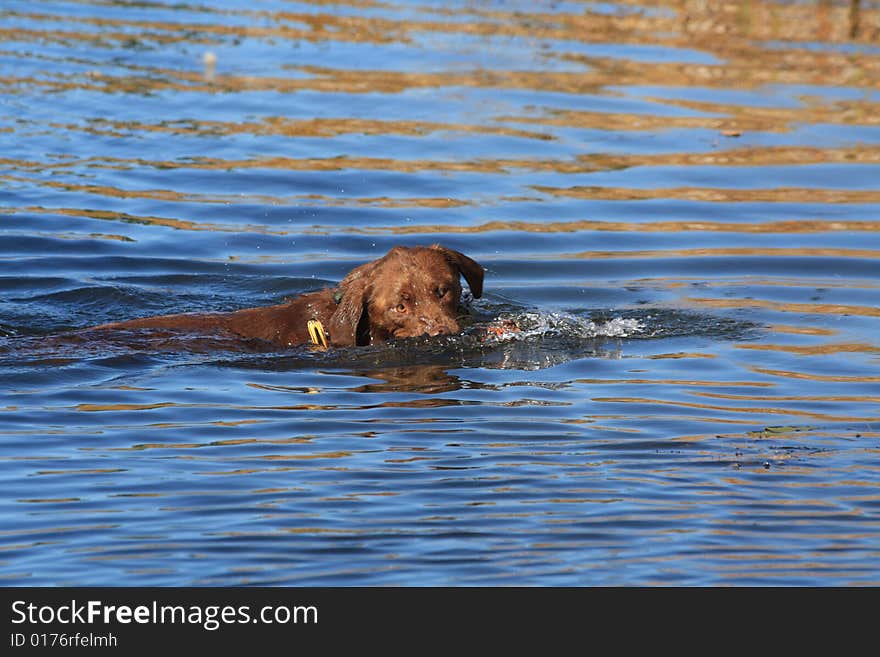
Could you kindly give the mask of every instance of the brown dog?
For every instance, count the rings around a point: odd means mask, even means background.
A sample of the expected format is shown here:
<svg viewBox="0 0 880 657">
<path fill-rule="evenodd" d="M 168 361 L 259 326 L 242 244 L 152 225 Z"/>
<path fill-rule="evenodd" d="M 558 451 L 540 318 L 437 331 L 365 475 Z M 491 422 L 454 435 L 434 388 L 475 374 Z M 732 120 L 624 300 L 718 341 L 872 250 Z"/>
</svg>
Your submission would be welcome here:
<svg viewBox="0 0 880 657">
<path fill-rule="evenodd" d="M 456 316 L 461 294 L 460 275 L 466 279 L 474 297 L 481 297 L 484 272 L 480 265 L 460 252 L 437 245 L 427 247 L 394 247 L 385 256 L 353 269 L 337 287 L 306 294 L 278 305 L 224 313 L 164 315 L 96 326 L 94 330 L 138 329 L 142 328 L 224 333 L 247 339 L 260 339 L 284 347 L 310 341 L 308 320 L 319 320 L 331 345 L 340 347 L 373 344 L 390 339 L 456 333 L 460 330 Z"/>
</svg>

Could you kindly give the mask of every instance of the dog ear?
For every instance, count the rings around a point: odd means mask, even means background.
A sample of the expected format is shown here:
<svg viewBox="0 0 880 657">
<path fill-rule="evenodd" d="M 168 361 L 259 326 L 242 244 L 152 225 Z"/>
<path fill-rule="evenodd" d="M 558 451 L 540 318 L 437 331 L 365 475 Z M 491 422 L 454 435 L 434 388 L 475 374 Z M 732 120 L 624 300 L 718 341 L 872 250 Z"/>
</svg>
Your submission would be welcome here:
<svg viewBox="0 0 880 657">
<path fill-rule="evenodd" d="M 335 311 L 329 320 L 327 327 L 331 342 L 334 346 L 347 347 L 358 345 L 359 326 L 366 315 L 367 289 L 367 280 L 360 279 L 344 287 L 340 286 L 341 298 Z"/>
<path fill-rule="evenodd" d="M 366 312 L 366 307 L 369 295 L 369 276 L 375 267 L 375 261 L 356 268 L 351 271 L 339 285 L 338 292 L 341 296 L 335 311 L 329 320 L 327 328 L 332 345 L 343 347 L 357 346 L 363 330 L 362 323 L 367 319 Z"/>
<path fill-rule="evenodd" d="M 456 267 L 460 273 L 466 280 L 474 297 L 477 298 L 481 297 L 482 293 L 484 274 L 484 269 L 475 261 L 460 252 L 438 245 L 432 245 L 432 249 L 440 251 L 452 265 Z"/>
</svg>

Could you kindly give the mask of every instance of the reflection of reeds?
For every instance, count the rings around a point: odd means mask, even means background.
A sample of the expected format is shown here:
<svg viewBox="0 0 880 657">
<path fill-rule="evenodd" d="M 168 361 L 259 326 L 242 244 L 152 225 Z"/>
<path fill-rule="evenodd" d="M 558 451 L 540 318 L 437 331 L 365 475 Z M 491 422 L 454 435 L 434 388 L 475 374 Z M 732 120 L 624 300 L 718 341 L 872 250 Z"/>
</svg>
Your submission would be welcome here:
<svg viewBox="0 0 880 657">
<path fill-rule="evenodd" d="M 592 401 L 604 403 L 620 403 L 628 405 L 656 406 L 660 408 L 669 406 L 685 410 L 712 411 L 722 412 L 732 415 L 763 415 L 772 416 L 781 415 L 796 418 L 806 418 L 828 422 L 875 422 L 880 420 L 880 416 L 864 416 L 838 415 L 788 408 L 719 405 L 658 399 L 623 397 L 595 397 Z M 712 422 L 725 422 L 723 418 L 713 418 Z M 871 380 L 867 376 L 864 381 Z"/>
<path fill-rule="evenodd" d="M 815 381 L 820 382 L 861 383 L 880 383 L 880 376 L 865 376 L 833 375 L 799 372 L 784 370 L 779 370 L 752 366 L 748 368 L 754 372 L 771 376 Z M 874 422 L 879 421 L 875 418 Z M 872 406 L 872 410 L 876 407 Z"/>
<path fill-rule="evenodd" d="M 278 41 L 333 41 L 369 43 L 410 42 L 427 33 L 599 42 L 640 43 L 651 37 L 684 46 L 698 37 L 717 44 L 721 35 L 727 40 L 849 41 L 875 39 L 878 29 L 878 9 L 863 6 L 859 0 L 851 0 L 845 5 L 825 0 L 797 3 L 746 0 L 739 2 L 708 2 L 702 0 L 623 0 L 620 5 L 633 5 L 634 11 L 611 13 L 594 12 L 587 8 L 579 12 L 542 12 L 539 5 L 531 12 L 481 8 L 479 3 L 447 9 L 435 9 L 432 19 L 395 19 L 370 13 L 372 7 L 364 5 L 360 14 L 321 12 L 260 11 L 251 24 L 223 24 L 224 16 L 255 17 L 253 10 L 213 9 L 206 5 L 198 7 L 205 20 L 189 23 L 177 19 L 174 6 L 159 14 L 175 20 L 144 20 L 72 15 L 65 17 L 65 28 L 54 27 L 58 19 L 49 13 L 8 11 L 7 15 L 45 27 L 12 28 L 0 31 L 3 36 L 11 35 L 20 40 L 94 40 L 99 45 L 116 42 L 132 47 L 149 44 L 181 42 L 210 43 L 226 39 L 270 39 Z M 638 11 L 647 6 L 671 11 L 652 13 Z M 101 29 L 99 41 L 93 30 L 76 30 L 76 26 Z"/>
<path fill-rule="evenodd" d="M 841 304 L 781 302 L 751 298 L 739 299 L 697 298 L 687 298 L 687 302 L 695 305 L 720 309 L 762 308 L 780 312 L 785 312 L 801 314 L 814 314 L 840 316 L 880 317 L 880 308 L 869 306 L 845 305 Z M 880 257 L 880 252 L 874 252 L 874 257 Z"/>
<path fill-rule="evenodd" d="M 581 13 L 503 12 L 460 7 L 452 12 L 459 17 L 471 16 L 476 20 L 443 20 L 441 11 L 437 20 L 397 20 L 371 15 L 343 15 L 261 11 L 260 25 L 211 24 L 211 9 L 200 8 L 208 20 L 196 24 L 67 15 L 63 29 L 56 26 L 57 18 L 51 14 L 6 12 L 29 26 L 0 29 L 3 42 L 71 44 L 84 41 L 98 48 L 157 48 L 179 43 L 204 45 L 238 39 L 292 42 L 417 43 L 426 34 L 455 35 L 583 43 L 650 44 L 715 53 L 719 64 L 668 63 L 595 57 L 565 51 L 562 45 L 546 55 L 585 64 L 588 68 L 578 73 L 478 70 L 459 72 L 346 71 L 312 66 L 296 67 L 306 77 L 214 75 L 215 61 L 205 61 L 205 71 L 164 70 L 128 64 L 131 75 L 112 75 L 96 69 L 79 78 L 14 78 L 0 81 L 12 93 L 20 86 L 140 93 L 164 89 L 237 91 L 263 89 L 291 92 L 301 89 L 349 92 L 398 92 L 408 88 L 451 86 L 498 86 L 573 92 L 594 91 L 605 85 L 628 84 L 647 79 L 668 86 L 691 85 L 745 87 L 775 83 L 845 84 L 877 88 L 878 56 L 869 53 L 806 49 L 799 44 L 815 42 L 875 41 L 880 33 L 880 12 L 852 0 L 847 8 L 820 1 L 812 5 L 770 2 L 712 3 L 690 0 L 649 3 L 673 11 L 672 15 Z M 224 11 L 218 18 L 237 13 Z M 768 48 L 763 42 L 779 43 Z"/>
<path fill-rule="evenodd" d="M 83 78 L 0 78 L 0 87 L 12 95 L 22 87 L 57 91 L 87 90 L 92 92 L 146 94 L 167 91 L 232 93 L 266 91 L 285 93 L 312 91 L 327 93 L 378 93 L 391 94 L 420 89 L 437 89 L 450 87 L 520 89 L 569 94 L 595 94 L 610 86 L 643 84 L 648 79 L 654 84 L 672 87 L 697 86 L 730 89 L 751 89 L 774 84 L 837 85 L 871 89 L 877 88 L 880 77 L 880 58 L 873 55 L 826 52 L 816 53 L 805 50 L 752 50 L 735 54 L 725 54 L 726 61 L 715 65 L 679 63 L 633 62 L 617 59 L 567 55 L 564 59 L 584 64 L 584 72 L 497 70 L 433 73 L 366 70 L 344 70 L 313 66 L 297 67 L 303 77 L 222 75 L 207 83 L 203 74 L 169 69 L 154 69 L 123 75 L 95 72 Z M 762 60 L 763 66 L 756 65 L 755 58 Z"/>
<path fill-rule="evenodd" d="M 355 227 L 336 228 L 345 232 L 367 234 L 475 234 L 501 231 L 539 233 L 572 233 L 586 231 L 655 233 L 660 232 L 676 233 L 687 231 L 709 232 L 777 234 L 782 233 L 817 233 L 850 231 L 867 232 L 880 232 L 880 222 L 868 221 L 855 221 L 837 222 L 801 220 L 794 221 L 753 223 L 737 222 L 685 221 L 620 222 L 603 221 L 554 222 L 496 221 L 467 226 L 422 224 L 405 226 Z"/>
<path fill-rule="evenodd" d="M 780 203 L 880 203 L 880 190 L 842 190 L 807 188 L 736 189 L 720 188 L 700 188 L 690 187 L 641 189 L 591 186 L 576 186 L 568 188 L 556 188 L 545 186 L 534 186 L 535 190 L 549 195 L 588 199 L 622 200 L 674 199 L 723 203 L 747 202 Z"/>
<path fill-rule="evenodd" d="M 877 22 L 878 9 L 862 7 L 860 0 L 850 0 L 846 3 L 835 3 L 831 0 L 818 0 L 814 2 L 788 3 L 748 0 L 737 2 L 706 2 L 702 0 L 679 0 L 672 3 L 678 10 L 680 18 L 685 29 L 696 35 L 720 34 L 763 39 L 780 39 L 800 41 L 839 41 L 876 38 L 879 26 Z M 658 2 L 661 7 L 668 3 Z"/>
<path fill-rule="evenodd" d="M 144 167 L 163 169 L 224 170 L 237 169 L 276 169 L 294 171 L 335 171 L 353 169 L 372 171 L 395 171 L 409 173 L 436 171 L 441 172 L 499 174 L 521 172 L 544 172 L 566 174 L 589 173 L 647 166 L 763 166 L 831 163 L 880 164 L 880 149 L 867 145 L 822 148 L 807 146 L 750 147 L 713 150 L 706 152 L 639 153 L 633 154 L 611 153 L 588 153 L 565 159 L 501 158 L 439 160 L 417 159 L 401 160 L 392 158 L 339 156 L 322 158 L 260 157 L 233 160 L 229 159 L 199 157 L 182 160 L 157 160 L 112 158 L 108 157 L 70 158 L 55 162 L 0 158 L 0 166 L 22 171 L 42 172 L 47 169 L 62 172 L 83 167 L 105 169 L 128 170 Z M 161 192 L 181 199 L 184 195 L 178 192 Z M 74 183 L 53 182 L 43 184 L 58 186 Z M 392 126 L 388 134 L 396 134 Z M 7 175 L 4 179 L 19 180 Z M 88 187 L 80 183 L 76 187 Z"/>
<path fill-rule="evenodd" d="M 292 229 L 253 224 L 197 222 L 168 217 L 133 215 L 128 213 L 70 208 L 52 208 L 30 206 L 22 208 L 7 207 L 3 210 L 9 214 L 22 213 L 79 217 L 115 222 L 157 226 L 190 231 L 253 233 L 268 235 L 317 234 L 322 235 L 331 232 L 372 235 L 389 234 L 401 235 L 414 234 L 472 234 L 498 232 L 571 233 L 590 231 L 660 233 L 701 232 L 755 234 L 797 234 L 843 232 L 880 232 L 880 223 L 872 221 L 819 221 L 803 220 L 753 223 L 737 222 L 681 221 L 627 222 L 593 221 L 548 222 L 496 221 L 467 226 L 427 224 L 364 227 L 356 226 L 298 226 Z M 690 250 L 690 255 L 828 255 L 826 249 L 757 251 L 753 249 L 727 249 Z M 359 199 L 368 205 L 373 204 L 389 207 L 417 207 L 439 208 L 463 205 L 447 199 L 398 199 L 384 204 L 381 199 Z M 655 251 L 599 252 L 593 251 L 565 257 L 591 258 L 626 257 L 658 257 L 672 254 L 685 255 L 683 251 Z M 877 251 L 854 250 L 838 250 L 833 255 L 860 257 L 876 257 Z M 135 241 L 127 236 L 92 233 L 94 238 Z M 321 205 L 333 205 L 332 199 Z M 144 198 L 134 193 L 131 198 Z M 298 199 L 301 206 L 304 199 Z"/>
<path fill-rule="evenodd" d="M 358 3 L 357 14 L 198 9 L 205 19 L 191 25 L 180 21 L 171 7 L 150 20 L 68 15 L 62 28 L 50 12 L 5 12 L 23 25 L 0 29 L 6 42 L 84 44 L 96 53 L 123 45 L 150 49 L 176 43 L 199 45 L 238 39 L 294 44 L 300 41 L 416 44 L 427 34 L 479 37 L 491 49 L 493 38 L 522 39 L 526 45 L 542 40 L 554 45 L 538 57 L 584 65 L 577 71 L 484 68 L 440 70 L 352 70 L 305 64 L 268 63 L 259 75 L 215 74 L 216 56 L 205 51 L 204 70 L 161 68 L 133 60 L 116 62 L 112 70 L 84 59 L 85 71 L 0 78 L 0 88 L 11 94 L 27 91 L 82 91 L 118 94 L 148 94 L 164 91 L 228 93 L 259 91 L 393 94 L 419 88 L 485 87 L 609 95 L 608 87 L 651 85 L 670 88 L 752 89 L 771 84 L 816 84 L 876 90 L 880 84 L 880 57 L 873 51 L 804 47 L 805 43 L 877 39 L 880 11 L 854 0 L 845 5 L 824 0 L 813 3 L 762 2 L 712 3 L 694 0 L 632 1 L 634 11 L 606 14 L 590 12 L 509 12 L 475 6 L 433 10 L 433 19 L 399 20 L 373 14 L 373 5 Z M 670 97 L 656 99 L 656 113 L 541 107 L 536 112 L 503 114 L 473 123 L 352 117 L 292 118 L 272 116 L 240 121 L 220 121 L 208 118 L 149 122 L 94 118 L 86 122 L 53 123 L 51 129 L 126 138 L 160 135 L 207 138 L 229 136 L 334 138 L 346 135 L 427 138 L 494 136 L 530 140 L 559 140 L 561 130 L 645 131 L 704 129 L 730 135 L 789 131 L 804 125 L 878 126 L 878 104 L 867 98 L 841 100 L 809 96 L 787 106 L 760 106 Z M 585 173 L 642 166 L 786 165 L 835 162 L 878 163 L 880 151 L 869 145 L 842 147 L 751 146 L 678 153 L 585 153 L 566 158 L 455 158 L 448 161 L 358 156 L 323 157 L 187 158 L 153 161 L 116 158 L 71 159 L 52 162 L 5 160 L 0 165 L 18 171 L 78 171 L 84 167 L 241 170 L 259 168 L 293 171 L 376 171 L 504 174 L 511 172 Z M 687 187 L 660 189 L 541 186 L 537 190 L 556 197 L 615 200 L 662 198 L 722 202 L 876 203 L 874 190 L 788 189 L 738 190 Z M 29 184 L 114 198 L 140 198 L 175 202 L 228 203 L 236 199 L 162 189 L 132 190 L 62 181 L 30 180 Z M 288 198 L 307 204 L 442 208 L 474 204 L 474 199 L 301 196 Z M 590 55 L 569 44 L 647 44 L 682 49 L 681 56 L 670 61 Z M 259 16 L 258 24 L 224 24 L 228 15 Z M 714 56 L 716 61 L 689 61 L 695 49 Z M 282 203 L 286 200 L 246 195 L 247 202 Z M 672 11 L 652 13 L 639 11 L 645 5 Z M 7 50 L 4 55 L 21 58 L 19 51 Z"/>
<path fill-rule="evenodd" d="M 805 346 L 800 345 L 758 344 L 739 344 L 736 348 L 763 351 L 768 351 L 783 352 L 798 355 L 826 355 L 844 353 L 880 353 L 880 346 L 870 344 L 856 343 L 831 343 Z"/>
</svg>

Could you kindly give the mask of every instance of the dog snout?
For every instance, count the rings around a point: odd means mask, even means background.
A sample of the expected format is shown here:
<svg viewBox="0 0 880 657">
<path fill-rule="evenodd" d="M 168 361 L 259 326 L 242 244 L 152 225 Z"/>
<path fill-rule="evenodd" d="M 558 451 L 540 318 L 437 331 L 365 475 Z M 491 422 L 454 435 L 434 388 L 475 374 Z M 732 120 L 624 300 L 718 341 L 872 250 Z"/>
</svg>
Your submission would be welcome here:
<svg viewBox="0 0 880 657">
<path fill-rule="evenodd" d="M 447 318 L 438 319 L 426 317 L 421 317 L 420 321 L 424 329 L 424 334 L 431 336 L 445 335 L 457 333 L 459 328 L 455 321 Z"/>
</svg>

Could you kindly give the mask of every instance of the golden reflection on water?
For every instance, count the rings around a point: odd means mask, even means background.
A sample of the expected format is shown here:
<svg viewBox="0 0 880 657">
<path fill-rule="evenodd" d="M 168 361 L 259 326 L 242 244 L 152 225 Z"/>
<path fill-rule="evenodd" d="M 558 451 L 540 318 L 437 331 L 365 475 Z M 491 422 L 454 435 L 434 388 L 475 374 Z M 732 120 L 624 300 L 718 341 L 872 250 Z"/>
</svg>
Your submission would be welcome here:
<svg viewBox="0 0 880 657">
<path fill-rule="evenodd" d="M 832 344 L 812 345 L 808 346 L 798 345 L 758 344 L 742 344 L 736 345 L 737 348 L 742 349 L 777 351 L 800 355 L 825 355 L 841 353 L 880 353 L 880 346 L 869 344 L 852 344 L 845 343 L 841 344 Z"/>
<path fill-rule="evenodd" d="M 84 217 L 106 221 L 166 227 L 179 230 L 272 235 L 310 234 L 323 235 L 332 232 L 373 235 L 384 234 L 427 234 L 482 233 L 504 231 L 539 233 L 574 233 L 583 231 L 668 233 L 678 232 L 757 233 L 764 234 L 850 232 L 880 232 L 880 222 L 862 221 L 791 221 L 756 223 L 728 223 L 705 221 L 614 222 L 585 220 L 561 222 L 493 221 L 471 226 L 443 225 L 354 226 L 332 227 L 311 226 L 287 229 L 256 224 L 248 224 L 200 222 L 166 217 L 135 215 L 125 212 L 71 208 L 30 206 L 19 208 L 5 208 L 5 212 Z M 875 258 L 880 251 L 853 249 L 821 249 L 747 248 L 597 252 L 593 251 L 555 256 L 562 259 L 570 258 L 587 259 L 624 257 L 631 258 L 711 256 L 739 255 L 747 256 L 826 256 Z M 469 203 L 450 199 L 350 199 L 346 201 L 321 203 L 324 205 L 347 205 L 359 203 L 389 207 L 423 207 L 432 208 L 455 207 Z M 152 192 L 124 192 L 116 190 L 110 196 L 133 198 L 157 198 L 165 195 Z M 132 242 L 137 240 L 123 235 L 91 234 L 97 238 Z M 96 187 L 58 184 L 59 188 L 95 192 Z M 225 199 L 199 199 L 199 202 L 228 203 Z M 64 233 L 56 233 L 56 237 L 64 237 Z"/>
<path fill-rule="evenodd" d="M 718 131 L 721 136 L 738 137 L 744 133 L 757 132 L 783 133 L 791 131 L 796 124 L 827 123 L 862 125 L 877 125 L 876 103 L 868 101 L 844 101 L 824 102 L 808 96 L 801 99 L 803 105 L 789 108 L 760 107 L 670 99 L 662 99 L 669 106 L 690 109 L 700 114 L 693 116 L 659 116 L 619 112 L 614 113 L 584 110 L 554 109 L 541 116 L 503 115 L 496 120 L 540 126 L 622 131 L 649 131 L 679 129 L 704 129 Z M 812 147 L 769 147 L 762 149 L 745 148 L 706 154 L 681 154 L 688 164 L 698 161 L 715 164 L 747 164 L 755 157 L 758 162 L 775 163 L 781 157 L 804 157 L 809 162 Z M 655 157 L 661 159 L 665 156 L 633 156 L 616 154 L 607 156 L 595 156 L 610 164 L 616 161 L 628 163 L 644 158 L 650 161 Z M 836 149 L 842 158 L 876 157 L 870 148 L 855 147 L 855 153 L 846 148 Z"/>
<path fill-rule="evenodd" d="M 306 77 L 247 76 L 219 73 L 207 83 L 201 72 L 152 68 L 149 75 L 115 76 L 93 70 L 81 82 L 30 77 L 0 82 L 13 89 L 20 83 L 57 90 L 77 88 L 98 91 L 153 92 L 164 89 L 231 92 L 250 90 L 273 90 L 288 93 L 300 90 L 355 93 L 372 92 L 398 93 L 407 89 L 456 86 L 521 88 L 572 93 L 590 93 L 606 85 L 635 85 L 647 80 L 663 81 L 667 86 L 712 86 L 728 88 L 749 88 L 769 84 L 820 84 L 834 77 L 836 83 L 854 87 L 875 87 L 880 71 L 880 56 L 831 50 L 816 51 L 798 46 L 797 41 L 814 41 L 817 34 L 799 30 L 766 38 L 790 43 L 788 48 L 764 48 L 754 42 L 755 34 L 741 39 L 729 33 L 719 40 L 714 26 L 693 31 L 663 19 L 623 17 L 620 26 L 610 26 L 606 17 L 588 11 L 579 15 L 507 14 L 501 22 L 466 23 L 414 22 L 328 16 L 345 24 L 337 31 L 325 33 L 281 27 L 269 28 L 199 25 L 194 31 L 181 31 L 181 23 L 157 24 L 148 22 L 83 19 L 89 24 L 107 27 L 119 23 L 145 32 L 141 35 L 102 29 L 100 39 L 107 44 L 137 45 L 139 38 L 146 43 L 160 45 L 181 42 L 208 44 L 222 38 L 274 39 L 332 41 L 354 40 L 375 43 L 408 41 L 401 32 L 477 33 L 481 36 L 522 37 L 533 43 L 540 39 L 596 43 L 649 43 L 671 47 L 697 48 L 714 54 L 725 65 L 637 61 L 554 51 L 552 58 L 585 66 L 582 72 L 491 70 L 428 73 L 379 70 L 348 71 L 312 65 L 294 67 Z M 32 42 L 96 41 L 94 32 L 0 28 L 0 35 L 5 41 Z M 535 20 L 554 21 L 554 30 L 535 29 Z M 369 29 L 369 25 L 395 28 L 383 33 Z M 664 30 L 672 30 L 671 39 L 657 35 Z M 30 20 L 40 21 L 41 15 L 31 15 Z"/>
<path fill-rule="evenodd" d="M 222 170 L 241 169 L 280 169 L 298 171 L 333 171 L 351 169 L 413 173 L 428 171 L 442 171 L 468 173 L 546 172 L 568 174 L 612 171 L 645 166 L 768 166 L 792 164 L 847 163 L 856 164 L 880 164 L 880 148 L 861 145 L 848 148 L 773 147 L 732 149 L 703 153 L 672 153 L 627 155 L 615 154 L 582 154 L 569 159 L 496 158 L 441 160 L 398 160 L 391 158 L 338 156 L 319 158 L 265 157 L 234 160 L 203 157 L 172 161 L 104 157 L 72 158 L 54 162 L 43 162 L 0 159 L 0 164 L 24 170 L 41 171 L 49 169 L 61 172 L 82 167 L 123 170 L 144 166 L 160 169 Z M 592 190 L 611 189 L 604 194 L 619 195 L 613 188 L 585 186 L 566 188 L 535 186 L 538 191 L 567 196 L 587 195 Z M 747 189 L 675 188 L 691 194 L 716 194 L 751 191 Z M 755 189 L 773 200 L 772 192 L 781 194 L 789 188 Z M 174 190 L 157 190 L 169 196 L 169 200 L 179 200 Z M 40 180 L 7 176 L 9 181 L 34 182 Z M 667 191 L 661 189 L 632 190 L 641 193 Z M 389 133 L 394 134 L 394 126 L 389 124 Z M 842 190 L 818 190 L 829 193 Z"/>
<path fill-rule="evenodd" d="M 837 334 L 835 330 L 822 327 L 798 326 L 783 325 L 779 324 L 775 324 L 766 326 L 766 330 L 778 333 L 802 335 L 814 335 L 829 336 Z"/>
<path fill-rule="evenodd" d="M 649 405 L 663 405 L 704 410 L 720 411 L 730 413 L 769 415 L 788 415 L 798 418 L 807 418 L 832 422 L 880 422 L 880 415 L 864 417 L 856 416 L 845 416 L 814 412 L 788 408 L 760 407 L 748 407 L 726 406 L 658 399 L 626 397 L 597 397 L 592 400 L 598 402 Z M 718 420 L 713 418 L 713 422 Z"/>
<path fill-rule="evenodd" d="M 335 137 L 348 134 L 422 136 L 438 132 L 491 134 L 530 139 L 552 139 L 552 135 L 503 126 L 469 125 L 433 121 L 389 120 L 354 118 L 319 118 L 296 120 L 279 116 L 263 118 L 260 122 L 246 121 L 186 120 L 151 123 L 135 121 L 114 121 L 103 119 L 96 119 L 85 125 L 52 123 L 51 127 L 67 131 L 81 131 L 98 136 L 110 136 L 121 137 L 142 132 L 151 132 L 180 136 L 220 136 L 240 134 L 260 136 L 309 137 Z"/>
<path fill-rule="evenodd" d="M 636 189 L 632 188 L 585 186 L 577 186 L 566 188 L 557 188 L 546 186 L 533 186 L 535 190 L 549 195 L 585 199 L 618 200 L 647 200 L 665 198 L 718 203 L 740 203 L 747 202 L 780 203 L 786 202 L 842 204 L 867 203 L 880 203 L 880 191 L 866 190 L 839 190 L 833 189 L 778 187 L 770 189 L 695 188 L 689 187 Z"/>
<path fill-rule="evenodd" d="M 700 298 L 691 297 L 686 300 L 690 304 L 721 309 L 738 308 L 764 308 L 779 312 L 802 313 L 841 316 L 851 315 L 869 317 L 880 317 L 880 308 L 869 306 L 863 306 L 835 304 L 778 302 L 751 298 L 747 299 L 734 299 Z M 880 252 L 871 252 L 871 254 L 860 254 L 856 257 L 880 257 Z"/>
<path fill-rule="evenodd" d="M 768 375 L 787 378 L 800 379 L 819 382 L 865 383 L 880 383 L 880 376 L 834 375 L 829 375 L 773 369 L 755 366 L 749 366 L 749 369 L 755 372 Z"/>
<path fill-rule="evenodd" d="M 670 1 L 655 3 L 671 13 L 602 13 L 589 10 L 556 12 L 487 10 L 475 5 L 433 9 L 431 20 L 398 19 L 370 14 L 372 3 L 342 3 L 364 9 L 363 16 L 350 13 L 234 10 L 199 7 L 199 22 L 67 15 L 62 26 L 56 16 L 42 12 L 5 12 L 6 16 L 28 26 L 0 27 L 0 35 L 6 43 L 33 44 L 87 42 L 101 48 L 223 44 L 232 39 L 281 44 L 308 41 L 319 43 L 414 44 L 431 34 L 520 40 L 530 46 L 544 41 L 558 44 L 544 56 L 583 68 L 575 72 L 483 68 L 459 71 L 347 70 L 311 65 L 284 68 L 295 75 L 237 75 L 223 68 L 222 58 L 211 82 L 199 71 L 127 63 L 128 74 L 112 74 L 94 67 L 80 74 L 9 77 L 0 80 L 8 93 L 37 88 L 122 93 L 152 93 L 166 89 L 220 93 L 266 90 L 288 93 L 303 90 L 354 93 L 399 93 L 407 89 L 431 87 L 490 87 L 605 94 L 607 87 L 652 84 L 668 88 L 711 87 L 749 89 L 768 84 L 838 85 L 877 90 L 880 78 L 880 57 L 873 51 L 806 48 L 803 43 L 875 43 L 880 32 L 880 11 L 874 6 L 841 7 L 820 2 L 796 4 L 769 2 L 715 3 Z M 498 115 L 492 124 L 467 124 L 430 121 L 384 121 L 351 117 L 328 117 L 294 120 L 279 115 L 256 121 L 185 120 L 154 124 L 96 119 L 86 126 L 57 123 L 59 129 L 118 135 L 157 131 L 178 135 L 230 135 L 237 134 L 329 137 L 345 134 L 422 136 L 438 130 L 552 140 L 552 133 L 536 132 L 509 124 L 625 131 L 705 128 L 730 133 L 785 131 L 802 124 L 878 125 L 877 103 L 866 99 L 824 99 L 804 94 L 801 105 L 783 108 L 739 105 L 701 100 L 665 98 L 663 104 L 697 112 L 705 116 L 670 116 L 548 108 L 542 116 Z M 569 52 L 570 44 L 638 44 L 710 53 L 716 60 L 697 63 L 637 60 Z M 730 163 L 752 166 L 780 159 L 778 147 L 737 149 L 731 154 L 682 154 L 683 164 Z M 877 161 L 877 149 L 860 146 L 835 154 L 834 149 L 783 148 L 787 162 Z M 617 156 L 599 162 L 599 167 L 645 165 L 645 156 Z M 293 169 L 295 161 L 278 161 L 259 165 Z M 224 24 L 230 15 L 250 19 L 247 25 Z M 475 163 L 475 171 L 512 165 Z M 655 164 L 677 161 L 660 156 L 647 156 Z M 566 165 L 561 162 L 546 162 L 555 171 Z M 318 162 L 307 162 L 313 170 L 321 170 Z M 341 163 L 341 168 L 358 167 L 357 163 Z M 9 49 L 4 53 L 15 58 L 19 51 Z M 247 166 L 230 162 L 220 166 Z"/>
<path fill-rule="evenodd" d="M 562 233 L 586 231 L 625 232 L 653 232 L 668 233 L 688 231 L 738 233 L 816 233 L 849 231 L 868 232 L 880 232 L 880 222 L 858 221 L 825 222 L 808 220 L 754 223 L 736 222 L 684 221 L 621 222 L 576 220 L 563 222 L 494 221 L 468 226 L 442 225 L 425 225 L 362 227 L 345 227 L 345 232 L 369 234 L 460 233 L 479 233 L 501 231 L 548 233 Z M 628 258 L 633 252 L 625 252 Z"/>
</svg>

